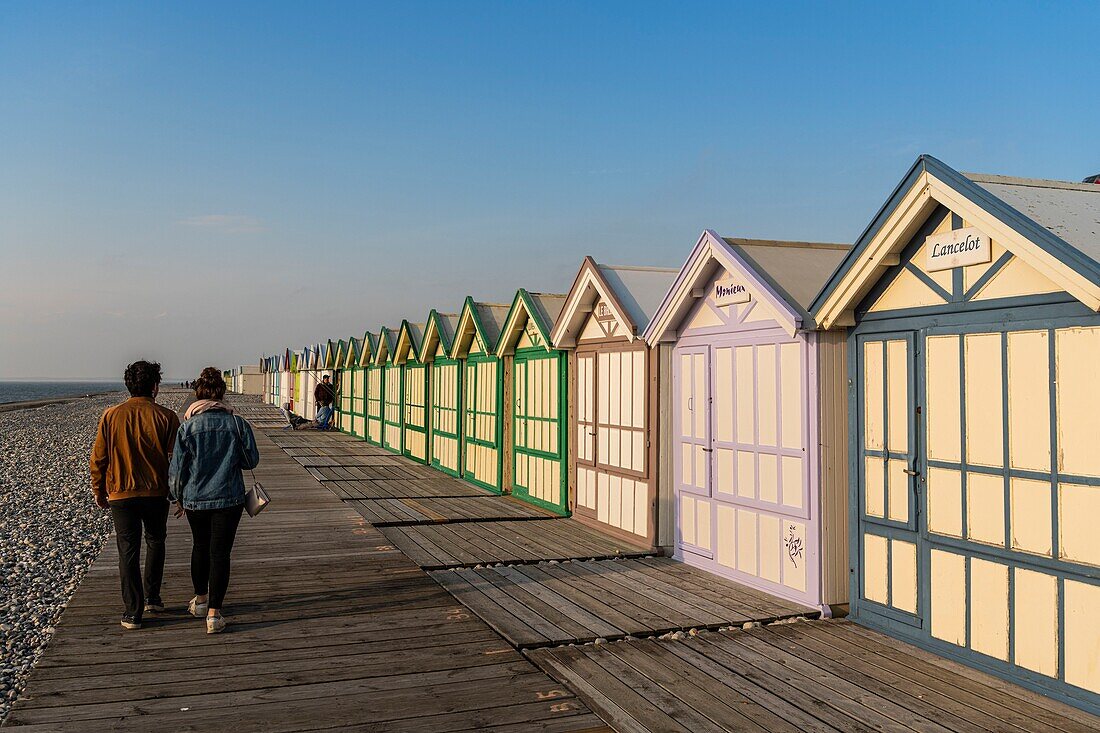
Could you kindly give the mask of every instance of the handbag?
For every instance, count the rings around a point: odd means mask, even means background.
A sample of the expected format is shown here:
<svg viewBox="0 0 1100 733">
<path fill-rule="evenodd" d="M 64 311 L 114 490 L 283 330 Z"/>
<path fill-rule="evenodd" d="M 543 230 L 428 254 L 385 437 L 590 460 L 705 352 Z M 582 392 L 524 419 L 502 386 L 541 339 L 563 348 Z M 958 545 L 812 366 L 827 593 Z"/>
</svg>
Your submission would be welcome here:
<svg viewBox="0 0 1100 733">
<path fill-rule="evenodd" d="M 245 510 L 250 517 L 255 517 L 265 509 L 270 503 L 270 498 L 260 482 L 257 481 L 253 470 L 249 467 L 249 471 L 253 480 L 251 488 L 247 489 L 245 493 Z M 236 429 L 243 454 L 243 436 L 236 421 L 236 416 L 231 415 Z"/>
</svg>

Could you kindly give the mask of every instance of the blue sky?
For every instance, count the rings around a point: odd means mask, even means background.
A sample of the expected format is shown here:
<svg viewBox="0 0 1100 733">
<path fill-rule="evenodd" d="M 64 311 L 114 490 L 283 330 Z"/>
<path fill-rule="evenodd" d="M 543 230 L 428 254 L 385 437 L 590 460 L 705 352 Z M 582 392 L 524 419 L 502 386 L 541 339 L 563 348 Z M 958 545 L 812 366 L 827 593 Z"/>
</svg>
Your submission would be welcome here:
<svg viewBox="0 0 1100 733">
<path fill-rule="evenodd" d="M 517 289 L 564 292 L 585 253 L 607 263 L 679 266 L 703 227 L 736 236 L 851 242 L 918 154 L 928 151 L 958 169 L 1074 180 L 1100 171 L 1100 65 L 1093 60 L 1100 10 L 1096 3 L 457 3 L 286 3 L 72 4 L 29 3 L 0 5 L 0 258 L 6 274 L 0 296 L 0 377 L 116 377 L 134 357 L 158 358 L 172 377 L 192 376 L 204 365 L 232 366 L 280 349 L 459 308 L 463 296 L 508 301 Z"/>
</svg>

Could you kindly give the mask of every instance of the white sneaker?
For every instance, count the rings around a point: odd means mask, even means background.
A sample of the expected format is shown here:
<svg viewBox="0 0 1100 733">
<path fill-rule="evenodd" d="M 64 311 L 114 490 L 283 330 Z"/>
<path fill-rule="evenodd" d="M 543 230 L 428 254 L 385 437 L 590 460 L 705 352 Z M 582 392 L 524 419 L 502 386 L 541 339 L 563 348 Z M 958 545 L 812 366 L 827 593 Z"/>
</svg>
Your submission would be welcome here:
<svg viewBox="0 0 1100 733">
<path fill-rule="evenodd" d="M 208 611 L 208 602 L 199 603 L 196 596 L 191 599 L 188 606 L 188 611 L 192 616 L 201 618 L 206 616 Z"/>
<path fill-rule="evenodd" d="M 226 623 L 223 617 L 219 615 L 220 616 L 208 616 L 206 620 L 207 630 L 207 634 L 214 634 L 223 632 L 226 627 Z"/>
</svg>

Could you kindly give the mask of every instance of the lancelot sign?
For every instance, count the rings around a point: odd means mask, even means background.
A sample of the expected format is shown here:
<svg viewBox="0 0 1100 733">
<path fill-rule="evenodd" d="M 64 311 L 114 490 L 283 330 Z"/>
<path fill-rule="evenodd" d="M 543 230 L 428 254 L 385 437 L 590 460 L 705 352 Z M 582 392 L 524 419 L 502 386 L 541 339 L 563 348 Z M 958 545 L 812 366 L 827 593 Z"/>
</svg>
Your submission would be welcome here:
<svg viewBox="0 0 1100 733">
<path fill-rule="evenodd" d="M 714 303 L 718 306 L 723 306 L 732 304 L 748 302 L 750 299 L 750 293 L 743 284 L 731 278 L 725 278 L 715 282 L 714 295 Z"/>
<path fill-rule="evenodd" d="M 989 237 L 976 228 L 970 227 L 931 236 L 927 241 L 927 256 L 926 269 L 931 272 L 957 267 L 991 262 L 991 250 Z"/>
</svg>

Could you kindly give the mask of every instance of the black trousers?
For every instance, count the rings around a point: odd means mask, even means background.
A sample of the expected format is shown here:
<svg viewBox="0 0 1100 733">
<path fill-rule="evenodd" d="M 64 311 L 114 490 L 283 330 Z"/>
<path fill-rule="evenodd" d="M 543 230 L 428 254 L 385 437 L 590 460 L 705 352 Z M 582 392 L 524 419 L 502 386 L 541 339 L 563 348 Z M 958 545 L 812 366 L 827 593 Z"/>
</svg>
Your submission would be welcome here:
<svg viewBox="0 0 1100 733">
<path fill-rule="evenodd" d="M 166 522 L 170 505 L 166 498 L 140 497 L 109 502 L 114 525 L 119 556 L 119 570 L 122 594 L 126 615 L 141 620 L 146 599 L 159 602 L 165 557 Z M 143 579 L 141 569 L 141 547 L 143 528 L 146 551 Z"/>
<path fill-rule="evenodd" d="M 242 515 L 243 505 L 212 510 L 187 510 L 187 516 L 193 536 L 193 546 L 191 562 L 191 574 L 195 595 L 209 595 L 208 604 L 210 608 L 221 609 L 228 586 L 230 574 L 230 557 L 235 536 Z"/>
</svg>

